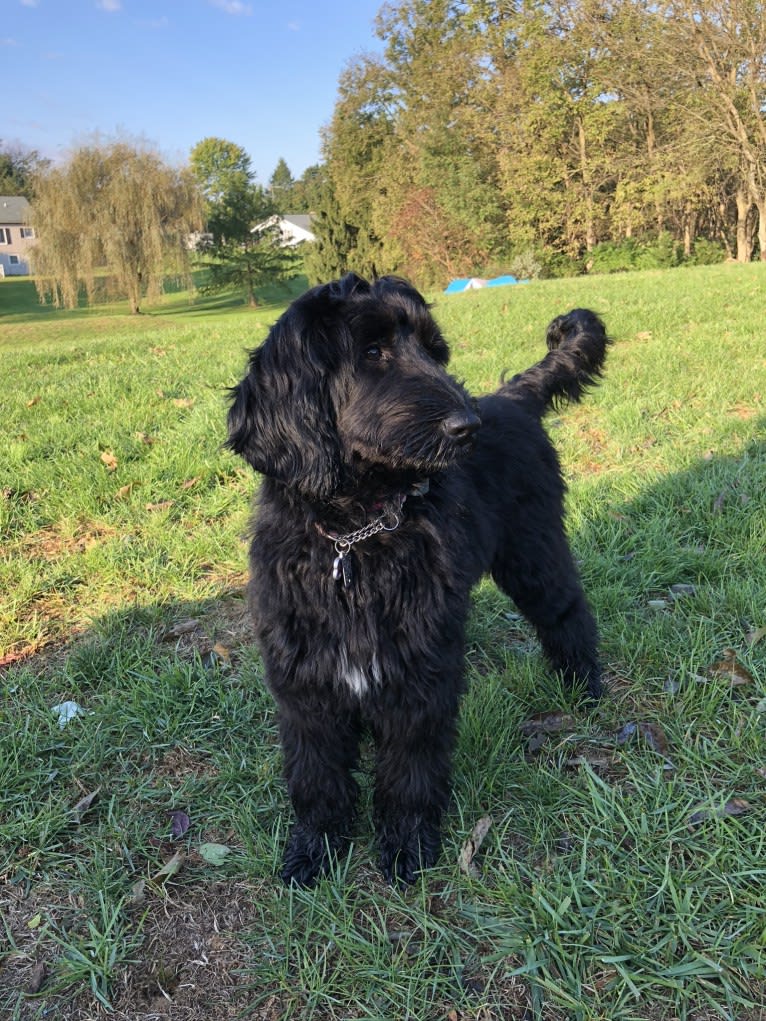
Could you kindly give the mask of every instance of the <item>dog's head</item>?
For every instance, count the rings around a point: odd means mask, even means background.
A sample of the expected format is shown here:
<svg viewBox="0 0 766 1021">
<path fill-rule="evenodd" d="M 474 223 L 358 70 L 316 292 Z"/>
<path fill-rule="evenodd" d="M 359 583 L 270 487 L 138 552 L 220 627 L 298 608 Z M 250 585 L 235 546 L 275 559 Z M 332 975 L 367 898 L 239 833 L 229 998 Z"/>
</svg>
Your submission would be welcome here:
<svg viewBox="0 0 766 1021">
<path fill-rule="evenodd" d="M 228 446 L 263 474 L 287 483 L 308 497 L 323 500 L 332 496 L 347 477 L 373 467 L 379 472 L 431 474 L 450 463 L 467 447 L 479 422 L 467 393 L 446 371 L 449 349 L 422 296 L 407 281 L 385 276 L 371 284 L 353 273 L 337 281 L 312 289 L 295 301 L 272 329 L 263 345 L 251 353 L 248 374 L 232 391 Z"/>
</svg>

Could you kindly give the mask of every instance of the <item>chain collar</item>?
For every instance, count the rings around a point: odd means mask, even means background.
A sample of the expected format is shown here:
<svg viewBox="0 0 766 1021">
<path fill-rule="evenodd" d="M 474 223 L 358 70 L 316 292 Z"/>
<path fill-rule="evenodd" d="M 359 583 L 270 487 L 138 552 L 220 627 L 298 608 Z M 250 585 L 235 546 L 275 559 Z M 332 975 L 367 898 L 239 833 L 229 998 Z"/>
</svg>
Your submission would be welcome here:
<svg viewBox="0 0 766 1021">
<path fill-rule="evenodd" d="M 350 587 L 353 581 L 353 571 L 351 554 L 354 545 L 364 541 L 381 532 L 393 532 L 401 525 L 403 507 L 408 496 L 423 495 L 429 490 L 429 482 L 426 480 L 415 485 L 406 493 L 398 494 L 392 503 L 388 505 L 380 516 L 355 531 L 341 535 L 325 530 L 319 522 L 315 522 L 315 526 L 320 535 L 333 542 L 336 555 L 333 565 L 332 574 L 334 580 L 342 580 L 346 588 Z"/>
</svg>

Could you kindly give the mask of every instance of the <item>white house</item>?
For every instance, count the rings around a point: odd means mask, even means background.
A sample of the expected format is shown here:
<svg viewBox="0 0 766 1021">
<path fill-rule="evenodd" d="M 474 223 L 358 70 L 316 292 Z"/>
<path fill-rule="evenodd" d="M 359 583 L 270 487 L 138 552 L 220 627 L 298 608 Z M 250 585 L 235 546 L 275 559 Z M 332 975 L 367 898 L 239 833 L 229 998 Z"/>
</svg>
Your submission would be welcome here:
<svg viewBox="0 0 766 1021">
<path fill-rule="evenodd" d="M 315 236 L 310 228 L 312 218 L 310 214 L 291 214 L 282 216 L 275 215 L 252 229 L 252 233 L 276 226 L 280 229 L 281 243 L 284 247 L 293 247 L 303 242 L 315 242 Z"/>
<path fill-rule="evenodd" d="M 0 276 L 25 275 L 29 274 L 28 250 L 33 245 L 35 236 L 34 230 L 29 224 L 30 205 L 26 198 L 19 196 L 0 196 Z"/>
</svg>

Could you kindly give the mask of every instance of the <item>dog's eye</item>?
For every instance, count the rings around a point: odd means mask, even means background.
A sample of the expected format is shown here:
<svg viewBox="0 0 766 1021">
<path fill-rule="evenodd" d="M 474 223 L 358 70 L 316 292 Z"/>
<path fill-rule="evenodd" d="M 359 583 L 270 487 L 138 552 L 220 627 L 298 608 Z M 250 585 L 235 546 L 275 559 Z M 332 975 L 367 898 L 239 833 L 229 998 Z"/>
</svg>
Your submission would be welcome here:
<svg viewBox="0 0 766 1021">
<path fill-rule="evenodd" d="M 370 345 L 365 350 L 365 359 L 372 361 L 378 361 L 382 359 L 383 355 L 382 348 L 378 345 Z"/>
</svg>

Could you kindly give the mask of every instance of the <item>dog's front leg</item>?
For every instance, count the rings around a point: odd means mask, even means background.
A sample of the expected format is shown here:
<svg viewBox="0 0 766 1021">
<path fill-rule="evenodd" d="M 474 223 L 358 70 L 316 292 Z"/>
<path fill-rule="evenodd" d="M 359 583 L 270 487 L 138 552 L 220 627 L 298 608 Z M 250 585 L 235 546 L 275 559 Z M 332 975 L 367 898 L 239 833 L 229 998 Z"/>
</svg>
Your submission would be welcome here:
<svg viewBox="0 0 766 1021">
<path fill-rule="evenodd" d="M 385 719 L 373 726 L 377 748 L 375 800 L 375 821 L 380 854 L 380 867 L 389 882 L 413 883 L 419 870 L 435 865 L 441 846 L 440 822 L 449 800 L 452 757 L 456 734 L 457 700 L 450 698 L 448 704 L 401 706 L 393 713 L 389 707 Z"/>
<path fill-rule="evenodd" d="M 333 858 L 348 841 L 358 790 L 352 771 L 358 764 L 360 725 L 357 715 L 329 706 L 306 705 L 300 700 L 286 700 L 278 699 L 281 740 L 284 758 L 284 771 L 296 818 L 285 852 L 281 876 L 285 883 L 308 886 L 327 870 Z"/>
</svg>

